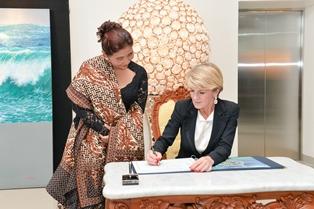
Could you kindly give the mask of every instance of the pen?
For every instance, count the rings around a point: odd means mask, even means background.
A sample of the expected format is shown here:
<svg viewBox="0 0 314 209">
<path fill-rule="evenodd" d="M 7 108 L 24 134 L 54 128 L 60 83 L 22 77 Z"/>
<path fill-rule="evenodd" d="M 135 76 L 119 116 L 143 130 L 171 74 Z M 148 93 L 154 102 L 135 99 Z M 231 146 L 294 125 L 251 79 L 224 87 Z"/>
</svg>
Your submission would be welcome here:
<svg viewBox="0 0 314 209">
<path fill-rule="evenodd" d="M 195 160 L 199 160 L 198 159 L 195 155 L 191 155 L 191 158 Z"/>
<path fill-rule="evenodd" d="M 133 163 L 129 162 L 129 175 L 131 175 L 133 173 L 132 168 L 132 164 Z"/>
</svg>

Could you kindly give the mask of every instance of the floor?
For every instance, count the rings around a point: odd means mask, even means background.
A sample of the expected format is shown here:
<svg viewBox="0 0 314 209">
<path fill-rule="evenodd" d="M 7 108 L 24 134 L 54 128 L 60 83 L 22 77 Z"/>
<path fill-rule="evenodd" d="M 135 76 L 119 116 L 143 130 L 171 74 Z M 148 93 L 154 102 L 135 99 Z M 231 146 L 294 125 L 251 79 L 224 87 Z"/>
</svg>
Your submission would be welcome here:
<svg viewBox="0 0 314 209">
<path fill-rule="evenodd" d="M 314 168 L 314 164 L 309 162 L 301 161 L 297 161 L 303 164 Z"/>
<path fill-rule="evenodd" d="M 20 189 L 4 190 L 0 190 L 0 197 L 1 209 L 53 209 L 57 209 L 57 203 L 54 199 L 50 197 L 44 188 L 36 188 L 32 189 Z M 304 162 L 301 161 L 301 163 L 305 164 L 314 168 L 314 165 Z"/>
<path fill-rule="evenodd" d="M 20 189 L 4 190 L 0 190 L 0 201 L 1 205 L 0 208 L 7 209 L 57 209 L 57 203 L 54 199 L 50 197 L 44 188 L 36 188 L 34 189 Z"/>
</svg>

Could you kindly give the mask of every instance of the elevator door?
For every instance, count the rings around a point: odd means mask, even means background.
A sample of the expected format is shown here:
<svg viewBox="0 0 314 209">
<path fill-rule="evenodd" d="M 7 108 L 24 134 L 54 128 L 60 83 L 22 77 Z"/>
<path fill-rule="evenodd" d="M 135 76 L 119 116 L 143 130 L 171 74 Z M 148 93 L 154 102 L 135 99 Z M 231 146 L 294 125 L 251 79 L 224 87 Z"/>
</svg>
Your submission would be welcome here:
<svg viewBox="0 0 314 209">
<path fill-rule="evenodd" d="M 300 123 L 301 79 L 302 61 L 301 57 L 302 37 L 302 20 L 303 14 L 299 11 L 244 11 L 239 13 L 239 49 L 238 72 L 239 85 L 238 92 L 241 111 L 238 130 L 239 136 L 239 156 L 251 155 L 270 156 L 286 156 L 298 160 L 300 147 Z"/>
</svg>

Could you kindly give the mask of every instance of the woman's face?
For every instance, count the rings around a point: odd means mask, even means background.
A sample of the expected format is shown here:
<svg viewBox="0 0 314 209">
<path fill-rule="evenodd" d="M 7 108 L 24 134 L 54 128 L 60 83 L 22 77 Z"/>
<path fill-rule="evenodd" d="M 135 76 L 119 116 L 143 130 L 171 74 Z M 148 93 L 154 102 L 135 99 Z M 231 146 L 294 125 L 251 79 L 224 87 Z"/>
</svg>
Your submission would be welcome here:
<svg viewBox="0 0 314 209">
<path fill-rule="evenodd" d="M 111 55 L 107 56 L 109 61 L 112 65 L 115 70 L 124 70 L 128 68 L 128 64 L 130 63 L 134 56 L 134 54 L 132 46 L 126 46 L 126 47 L 116 52 Z"/>
<path fill-rule="evenodd" d="M 216 91 L 213 91 L 209 89 L 191 89 L 190 91 L 190 95 L 194 106 L 195 108 L 201 110 L 205 110 L 213 106 L 215 98 L 217 95 Z"/>
</svg>

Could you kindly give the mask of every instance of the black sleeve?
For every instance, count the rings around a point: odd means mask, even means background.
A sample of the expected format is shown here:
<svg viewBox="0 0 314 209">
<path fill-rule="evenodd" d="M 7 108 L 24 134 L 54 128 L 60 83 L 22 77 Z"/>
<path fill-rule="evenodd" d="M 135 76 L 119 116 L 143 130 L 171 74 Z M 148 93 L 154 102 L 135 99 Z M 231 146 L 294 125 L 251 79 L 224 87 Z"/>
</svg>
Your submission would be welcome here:
<svg viewBox="0 0 314 209">
<path fill-rule="evenodd" d="M 182 125 L 183 115 L 182 116 L 182 111 L 177 102 L 175 105 L 173 112 L 170 119 L 167 124 L 162 134 L 156 141 L 153 146 L 154 150 L 155 150 L 163 154 L 167 151 L 168 147 L 172 145 Z"/>
<path fill-rule="evenodd" d="M 74 121 L 75 126 L 77 129 L 78 124 L 80 119 L 82 119 L 84 124 L 88 127 L 101 134 L 104 135 L 104 136 L 109 134 L 109 130 L 104 126 L 104 122 L 92 111 L 87 109 L 85 109 L 73 103 L 72 104 L 73 110 L 76 114 Z"/>
<path fill-rule="evenodd" d="M 222 134 L 220 138 L 216 148 L 211 152 L 210 151 L 209 155 L 214 161 L 214 165 L 218 164 L 224 161 L 228 158 L 231 153 L 231 151 L 236 131 L 237 126 L 237 122 L 239 115 L 239 113 L 240 109 L 238 105 L 235 105 L 233 109 L 231 110 L 230 114 L 229 119 L 223 133 Z"/>
<path fill-rule="evenodd" d="M 144 112 L 145 110 L 146 103 L 148 94 L 148 79 L 146 71 L 144 69 L 144 72 L 141 77 L 138 91 L 138 95 L 137 102 Z"/>
</svg>

